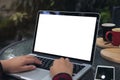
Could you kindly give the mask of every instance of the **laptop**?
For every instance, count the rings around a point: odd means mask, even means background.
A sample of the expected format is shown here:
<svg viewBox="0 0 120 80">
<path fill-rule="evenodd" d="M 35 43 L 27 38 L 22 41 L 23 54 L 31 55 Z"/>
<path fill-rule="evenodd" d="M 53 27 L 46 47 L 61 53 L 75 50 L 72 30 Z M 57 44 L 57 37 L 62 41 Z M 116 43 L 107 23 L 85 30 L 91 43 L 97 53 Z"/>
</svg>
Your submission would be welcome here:
<svg viewBox="0 0 120 80">
<path fill-rule="evenodd" d="M 37 19 L 36 30 L 35 29 L 34 43 L 31 55 L 35 56 L 41 60 L 43 64 L 41 65 L 36 65 L 38 68 L 36 70 L 25 72 L 13 74 L 12 75 L 18 78 L 28 80 L 51 80 L 49 69 L 52 64 L 54 60 L 60 58 L 60 57 L 69 58 L 71 62 L 72 62 L 74 66 L 73 71 L 73 77 L 72 75 L 73 80 L 77 80 L 81 78 L 92 66 L 94 56 L 93 58 L 93 56 L 95 49 L 95 44 L 97 32 L 97 28 L 99 21 L 99 14 L 90 12 L 76 12 L 58 11 L 54 11 L 40 10 L 38 13 Z"/>
</svg>

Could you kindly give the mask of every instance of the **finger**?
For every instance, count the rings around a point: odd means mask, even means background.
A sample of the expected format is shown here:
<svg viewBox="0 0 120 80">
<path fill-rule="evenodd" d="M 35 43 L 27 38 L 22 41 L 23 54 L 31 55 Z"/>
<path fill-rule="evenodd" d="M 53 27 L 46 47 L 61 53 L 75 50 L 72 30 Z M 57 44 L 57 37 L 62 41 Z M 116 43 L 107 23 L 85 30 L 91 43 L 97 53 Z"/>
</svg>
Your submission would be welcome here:
<svg viewBox="0 0 120 80">
<path fill-rule="evenodd" d="M 70 60 L 67 58 L 64 60 L 66 61 L 66 65 L 73 67 L 72 61 L 71 63 Z"/>
<path fill-rule="evenodd" d="M 70 61 L 69 58 L 65 58 L 66 61 Z"/>
<path fill-rule="evenodd" d="M 61 64 L 65 63 L 64 58 L 58 58 L 60 59 L 55 59 L 53 63 L 53 65 L 60 63 L 63 63 Z"/>
<path fill-rule="evenodd" d="M 37 58 L 35 56 L 31 55 L 26 55 L 25 58 L 30 58 L 28 59 L 33 58 Z"/>
<path fill-rule="evenodd" d="M 23 66 L 20 70 L 22 71 L 20 72 L 25 71 L 30 71 L 36 69 L 36 66 L 32 65 L 27 65 Z"/>
<path fill-rule="evenodd" d="M 71 68 L 73 69 L 73 65 L 70 61 Z"/>
<path fill-rule="evenodd" d="M 60 59 L 55 59 L 53 63 L 53 64 L 57 64 L 62 62 L 63 60 L 63 58 L 58 58 Z"/>
<path fill-rule="evenodd" d="M 42 62 L 34 58 L 29 58 L 24 60 L 24 64 L 41 64 Z"/>
<path fill-rule="evenodd" d="M 59 60 L 60 62 L 65 63 L 65 59 L 64 58 L 60 58 Z"/>
<path fill-rule="evenodd" d="M 62 57 L 58 60 L 64 60 L 64 58 Z"/>
<path fill-rule="evenodd" d="M 70 62 L 68 58 L 65 58 L 65 61 L 68 65 Z"/>
<path fill-rule="evenodd" d="M 53 68 L 53 67 L 52 65 L 50 68 L 50 72 Z"/>
<path fill-rule="evenodd" d="M 40 62 L 40 61 L 37 57 L 30 55 L 26 55 L 26 58 L 33 59 L 34 59 L 38 62 Z M 42 62 L 42 61 L 41 60 L 41 62 Z"/>
<path fill-rule="evenodd" d="M 50 69 L 50 74 L 51 72 L 50 76 L 53 77 L 53 66 L 51 66 Z"/>
<path fill-rule="evenodd" d="M 65 59 L 61 57 L 61 58 L 53 60 L 56 61 L 61 61 Z"/>
<path fill-rule="evenodd" d="M 25 55 L 26 58 L 32 58 L 34 56 L 30 55 Z"/>
<path fill-rule="evenodd" d="M 34 60 L 35 64 L 42 64 L 42 60 L 41 62 L 38 58 L 34 57 Z"/>
<path fill-rule="evenodd" d="M 73 73 L 73 65 L 70 61 L 69 66 L 71 69 Z"/>
<path fill-rule="evenodd" d="M 56 59 L 53 61 L 53 65 L 57 63 L 58 63 L 58 61 L 60 60 Z"/>
<path fill-rule="evenodd" d="M 43 62 L 41 61 L 37 58 L 34 56 L 30 55 L 26 55 L 26 58 L 30 60 L 33 60 L 31 61 L 37 64 L 41 64 Z"/>
</svg>

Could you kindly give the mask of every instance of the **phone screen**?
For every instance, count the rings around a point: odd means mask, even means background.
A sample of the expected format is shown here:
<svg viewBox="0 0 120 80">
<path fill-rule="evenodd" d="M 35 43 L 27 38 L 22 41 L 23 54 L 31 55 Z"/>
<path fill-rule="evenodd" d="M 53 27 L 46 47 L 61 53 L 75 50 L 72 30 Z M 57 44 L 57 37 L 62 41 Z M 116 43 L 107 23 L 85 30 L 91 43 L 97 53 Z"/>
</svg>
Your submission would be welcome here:
<svg viewBox="0 0 120 80">
<path fill-rule="evenodd" d="M 114 71 L 114 67 L 110 67 L 98 66 L 96 70 L 96 73 L 95 80 L 115 80 Z"/>
</svg>

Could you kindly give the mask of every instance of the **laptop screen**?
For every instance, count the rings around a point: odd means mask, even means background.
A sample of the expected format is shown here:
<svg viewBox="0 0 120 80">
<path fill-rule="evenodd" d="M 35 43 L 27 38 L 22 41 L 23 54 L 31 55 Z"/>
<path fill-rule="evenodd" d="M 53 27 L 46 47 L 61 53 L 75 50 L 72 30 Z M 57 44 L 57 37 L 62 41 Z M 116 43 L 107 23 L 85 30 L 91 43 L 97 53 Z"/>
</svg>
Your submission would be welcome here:
<svg viewBox="0 0 120 80">
<path fill-rule="evenodd" d="M 75 13 L 69 12 L 51 11 L 40 11 L 39 13 L 37 27 L 36 33 L 36 37 L 34 47 L 34 52 L 41 52 L 45 54 L 46 53 L 52 55 L 63 56 L 71 58 L 83 60 L 88 61 L 90 61 L 92 57 L 93 49 L 94 36 L 96 24 L 97 22 L 97 17 L 95 16 L 89 16 L 84 13 Z"/>
</svg>

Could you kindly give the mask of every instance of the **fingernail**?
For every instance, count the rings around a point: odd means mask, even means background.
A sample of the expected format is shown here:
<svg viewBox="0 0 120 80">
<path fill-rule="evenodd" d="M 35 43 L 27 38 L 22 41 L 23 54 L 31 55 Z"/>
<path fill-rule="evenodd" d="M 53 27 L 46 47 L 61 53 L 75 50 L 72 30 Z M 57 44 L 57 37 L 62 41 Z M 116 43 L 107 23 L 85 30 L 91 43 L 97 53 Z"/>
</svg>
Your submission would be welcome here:
<svg viewBox="0 0 120 80">
<path fill-rule="evenodd" d="M 37 68 L 35 67 L 37 66 L 32 66 L 33 69 Z"/>
<path fill-rule="evenodd" d="M 40 64 L 42 64 L 42 61 L 40 61 Z"/>
</svg>

